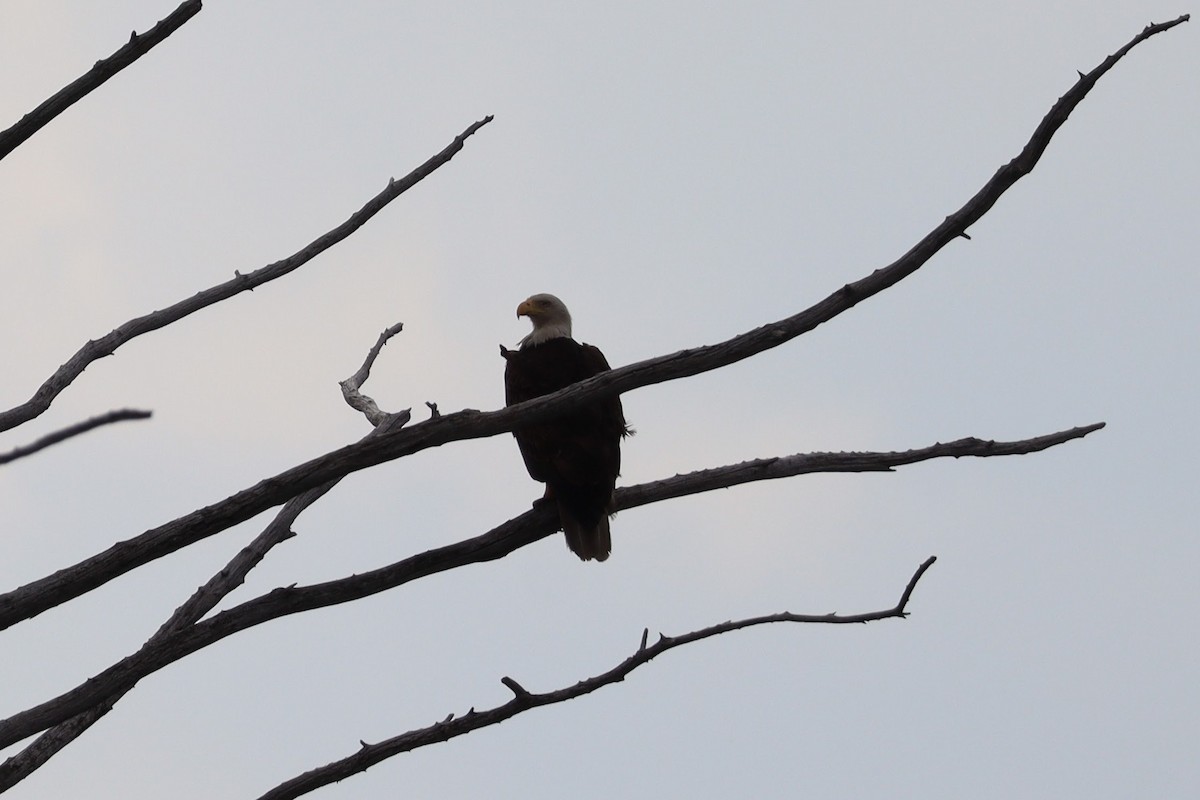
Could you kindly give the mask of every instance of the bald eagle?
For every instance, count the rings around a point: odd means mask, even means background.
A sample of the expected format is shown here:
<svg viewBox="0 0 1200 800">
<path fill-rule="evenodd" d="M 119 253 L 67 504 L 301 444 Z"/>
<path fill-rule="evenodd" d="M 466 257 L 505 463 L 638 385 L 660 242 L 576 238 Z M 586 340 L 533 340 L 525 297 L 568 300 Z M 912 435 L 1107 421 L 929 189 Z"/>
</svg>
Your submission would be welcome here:
<svg viewBox="0 0 1200 800">
<path fill-rule="evenodd" d="M 620 467 L 620 442 L 629 432 L 618 395 L 581 406 L 546 421 L 518 427 L 513 432 L 531 478 L 547 485 L 543 500 L 556 502 L 568 547 L 583 560 L 606 561 L 611 551 L 609 519 L 613 512 L 613 494 Z M 535 294 L 517 306 L 517 317 L 528 316 L 534 329 L 520 341 L 520 350 L 512 351 L 500 346 L 507 363 L 505 373 L 506 404 L 510 405 L 548 394 L 611 368 L 598 348 L 572 339 L 571 317 L 563 302 L 551 294 Z"/>
</svg>

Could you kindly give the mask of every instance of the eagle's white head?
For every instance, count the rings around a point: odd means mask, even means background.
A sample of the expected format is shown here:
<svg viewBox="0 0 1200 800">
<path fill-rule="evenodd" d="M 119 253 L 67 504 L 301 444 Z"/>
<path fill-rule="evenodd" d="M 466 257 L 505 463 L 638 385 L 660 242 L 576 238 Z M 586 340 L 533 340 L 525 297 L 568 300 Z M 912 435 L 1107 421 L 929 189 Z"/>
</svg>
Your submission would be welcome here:
<svg viewBox="0 0 1200 800">
<path fill-rule="evenodd" d="M 554 295 L 543 293 L 533 295 L 521 303 L 517 308 L 517 317 L 526 316 L 532 321 L 533 331 L 519 342 L 521 347 L 537 345 L 549 340 L 562 337 L 570 338 L 572 334 L 570 313 L 564 303 Z"/>
</svg>

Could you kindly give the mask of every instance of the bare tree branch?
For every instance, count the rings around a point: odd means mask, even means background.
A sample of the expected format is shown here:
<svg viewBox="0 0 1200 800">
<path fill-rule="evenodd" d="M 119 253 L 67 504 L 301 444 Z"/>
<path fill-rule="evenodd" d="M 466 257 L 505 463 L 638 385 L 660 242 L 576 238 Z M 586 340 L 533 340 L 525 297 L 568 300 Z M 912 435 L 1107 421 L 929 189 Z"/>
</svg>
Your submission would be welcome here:
<svg viewBox="0 0 1200 800">
<path fill-rule="evenodd" d="M 24 423 L 44 412 L 58 395 L 63 391 L 93 362 L 111 354 L 128 340 L 171 324 L 195 312 L 288 274 L 349 236 L 391 202 L 447 162 L 462 149 L 467 138 L 493 119 L 490 115 L 469 126 L 445 148 L 400 180 L 391 179 L 386 187 L 343 223 L 329 231 L 289 257 L 245 274 L 236 271 L 233 279 L 209 288 L 168 307 L 128 321 L 101 338 L 89 341 L 55 372 L 35 393 L 31 399 L 0 414 L 0 432 Z M 331 476 L 325 480 L 317 481 L 299 491 L 319 485 L 336 476 Z M 279 504 L 270 502 L 264 509 Z"/>
<path fill-rule="evenodd" d="M 248 574 L 274 546 L 296 535 L 291 529 L 291 525 L 300 513 L 335 486 L 336 480 L 323 486 L 312 489 L 289 501 L 257 537 L 183 604 L 173 614 L 133 657 L 163 644 L 171 636 L 195 624 L 222 599 L 243 583 Z M 91 707 L 56 724 L 23 749 L 0 764 L 0 793 L 8 790 L 34 772 L 108 713 L 121 698 L 137 684 L 135 680 L 119 690 L 101 698 Z"/>
<path fill-rule="evenodd" d="M 0 159 L 2 159 L 60 114 L 167 38 L 202 9 L 202 0 L 186 0 L 179 7 L 144 34 L 138 35 L 135 30 L 127 43 L 107 58 L 96 62 L 92 69 L 50 97 L 16 123 L 0 134 Z"/>
<path fill-rule="evenodd" d="M 415 580 L 469 564 L 499 559 L 558 530 L 558 518 L 554 509 L 544 506 L 534 508 L 479 536 L 421 553 L 382 568 L 319 584 L 278 588 L 199 622 L 133 654 L 62 695 L 0 721 L 0 749 L 49 728 L 125 692 L 149 674 L 229 636 L 280 617 L 349 602 L 401 586 Z M 817 472 L 891 471 L 894 467 L 941 457 L 1016 455 L 1035 452 L 1082 437 L 1104 426 L 1100 423 L 1016 442 L 998 442 L 969 438 L 902 452 L 862 453 L 817 453 L 754 461 L 618 489 L 614 503 L 620 511 L 690 494 L 751 482 Z M 6 765 L 0 767 L 0 785 L 4 781 Z"/>
<path fill-rule="evenodd" d="M 755 481 L 785 478 L 803 474 L 849 472 L 893 472 L 895 467 L 937 458 L 983 457 L 1031 454 L 1080 438 L 1105 427 L 1105 423 L 1101 422 L 1019 441 L 1001 442 L 970 437 L 917 449 L 889 452 L 848 452 L 799 454 L 788 456 L 753 460 L 731 465 L 693 472 L 618 490 L 617 509 L 624 509 Z"/>
<path fill-rule="evenodd" d="M 152 412 L 144 410 L 128 409 L 120 409 L 107 412 L 51 433 L 38 439 L 27 445 L 17 447 L 7 453 L 0 454 L 0 466 L 30 455 L 62 441 L 102 426 L 121 421 L 151 418 Z"/>
<path fill-rule="evenodd" d="M 470 564 L 502 558 L 559 530 L 559 521 L 553 508 L 537 506 L 482 535 L 421 553 L 382 568 L 323 583 L 297 587 L 279 588 L 229 609 L 200 624 L 211 627 L 213 636 L 221 638 L 274 618 L 360 599 L 438 573 Z M 895 467 L 937 458 L 985 457 L 1034 453 L 1079 438 L 1104 427 L 1103 422 L 1016 442 L 998 442 L 969 438 L 902 452 L 860 453 L 814 453 L 759 460 L 694 472 L 616 490 L 614 506 L 620 511 L 688 495 L 754 482 L 815 473 L 892 471 Z"/>
<path fill-rule="evenodd" d="M 350 472 L 453 440 L 493 435 L 599 397 L 719 368 L 797 337 L 906 277 L 983 215 L 1008 188 L 1033 168 L 1056 130 L 1100 76 L 1141 40 L 1186 20 L 1186 16 L 1166 25 L 1152 26 L 1078 82 L 1051 110 L 1017 158 L 999 170 L 977 195 L 896 262 L 840 290 L 804 312 L 721 343 L 634 364 L 524 405 L 485 414 L 469 410 L 442 417 L 433 406 L 431 420 L 398 433 L 408 416 L 385 415 L 357 390 L 386 341 L 400 326 L 385 331 L 358 373 L 342 383 L 347 401 L 367 415 L 377 429 L 363 441 L 300 466 L 214 506 L 179 519 L 196 536 L 195 518 L 238 510 L 228 503 L 261 488 L 260 496 L 276 498 L 251 513 L 290 499 L 270 526 L 169 619 L 143 648 L 73 691 L 0 722 L 0 748 L 40 731 L 50 730 L 0 768 L 0 790 L 20 780 L 101 717 L 142 678 L 165 665 L 242 630 L 285 615 L 358 599 L 456 566 L 499 558 L 556 530 L 552 512 L 535 508 L 482 536 L 424 553 L 372 572 L 312 586 L 278 589 L 201 622 L 203 616 L 240 583 L 271 547 L 289 537 L 294 516 Z M 750 461 L 620 490 L 616 505 L 626 508 L 714 488 L 816 471 L 877 471 L 934 457 L 987 456 L 1032 452 L 1076 438 L 1102 427 L 1102 423 L 1020 442 L 1000 443 L 966 439 L 903 453 L 820 453 Z M 486 713 L 503 712 L 515 703 L 519 711 L 572 697 L 618 679 L 666 648 L 729 630 L 770 621 L 866 621 L 861 618 L 799 618 L 789 614 L 715 627 L 646 647 L 612 671 L 624 673 L 586 688 L 533 695 L 509 677 L 503 681 L 515 693 L 512 702 Z M 196 296 L 227 290 L 227 297 L 287 273 L 353 231 L 397 195 L 388 190 L 344 224 L 294 256 Z M 184 304 L 133 321 L 80 351 L 78 368 L 46 400 L 46 405 L 92 361 L 110 353 L 126 339 L 171 323 L 208 303 L 180 311 Z M 365 745 L 362 753 L 297 779 L 320 785 L 350 766 L 359 772 L 364 752 L 373 762 L 429 741 L 413 742 L 417 731 L 377 745 Z M 95 586 L 150 558 L 128 554 L 151 541 L 145 535 L 113 547 L 115 573 L 75 576 L 56 585 L 77 581 L 64 597 L 26 615 L 31 615 L 82 592 L 76 589 L 92 580 Z M 0 618 L 38 593 L 27 609 L 45 601 L 43 591 L 68 570 L 0 597 Z M 452 145 L 421 168 L 427 174 L 450 158 L 488 117 L 465 131 Z M 931 560 L 916 573 L 897 608 L 901 614 L 914 585 Z M 445 726 L 454 724 L 448 717 L 434 741 L 444 740 Z M 291 781 L 274 791 L 290 791 L 300 785 Z M 205 536 L 234 523 L 227 518 Z M 483 726 L 474 722 L 452 736 Z"/>
<path fill-rule="evenodd" d="M 0 597 L 0 629 L 73 598 L 137 567 L 283 503 L 272 522 L 175 612 L 138 651 L 63 695 L 0 722 L 0 749 L 44 730 L 32 744 L 0 765 L 0 793 L 16 784 L 94 724 L 143 678 L 162 667 L 243 630 L 283 616 L 352 601 L 456 567 L 501 558 L 558 530 L 553 510 L 537 507 L 480 536 L 423 553 L 367 573 L 309 586 L 281 588 L 204 619 L 276 545 L 296 535 L 290 526 L 302 511 L 334 487 L 346 474 L 453 441 L 496 435 L 600 398 L 724 367 L 798 337 L 909 276 L 980 219 L 1015 182 L 1033 170 L 1054 134 L 1098 80 L 1137 44 L 1190 18 L 1186 14 L 1168 23 L 1153 24 L 1079 80 L 1054 104 L 1017 157 L 999 169 L 977 194 L 895 262 L 839 289 L 821 302 L 797 314 L 721 342 L 631 364 L 534 401 L 493 412 L 464 411 L 443 416 L 430 402 L 431 419 L 402 431 L 411 413 L 387 414 L 359 390 L 385 343 L 402 328 L 399 324 L 383 332 L 358 373 L 340 383 L 347 402 L 365 415 L 375 428 L 364 439 L 293 468 L 215 504 L 123 542 L 98 555 Z M 771 622 L 858 623 L 907 615 L 906 607 L 917 583 L 936 559 L 932 556 L 916 570 L 895 608 L 851 616 L 777 614 L 720 624 L 649 645 L 647 630 L 637 651 L 612 669 L 564 689 L 535 694 L 507 675 L 500 681 L 514 693 L 509 702 L 483 712 L 475 711 L 362 748 L 354 755 L 301 775 L 269 791 L 263 798 L 294 797 L 366 769 L 393 755 L 469 733 L 539 706 L 563 702 L 616 682 L 666 650 L 738 629 Z M 0 414 L 0 432 L 39 416 L 94 361 L 111 354 L 127 340 L 175 322 L 207 306 L 286 275 L 348 236 L 403 192 L 449 161 L 491 116 L 469 126 L 449 145 L 399 182 L 389 181 L 388 187 L 346 221 L 289 257 L 201 292 L 167 308 L 127 322 L 100 339 L 88 342 L 23 404 Z M 816 472 L 892 471 L 897 466 L 942 457 L 1014 455 L 1039 451 L 1084 436 L 1105 426 L 1101 423 L 1016 442 L 996 442 L 969 438 L 905 452 L 801 454 L 743 462 L 619 489 L 615 507 L 623 509 L 748 482 Z M 132 35 L 130 42 L 0 135 L 0 160 L 64 110 L 162 41 L 201 9 L 201 0 L 187 0 L 145 35 Z M 103 424 L 150 416 L 150 412 L 120 410 L 79 423 L 0 456 L 2 465 Z"/>
<path fill-rule="evenodd" d="M 274 546 L 295 536 L 291 526 L 300 513 L 337 485 L 339 479 L 307 491 L 288 501 L 259 535 L 184 603 L 134 655 L 135 657 L 163 644 L 169 637 L 195 624 L 243 582 L 250 571 L 260 563 Z M 120 699 L 137 684 L 135 680 L 119 691 L 104 697 L 90 708 L 50 728 L 24 749 L 0 764 L 0 794 L 30 775 L 109 712 Z M 411 416 L 409 409 L 392 414 L 380 411 L 374 401 L 359 392 L 384 344 L 403 329 L 398 323 L 383 332 L 356 373 L 340 383 L 347 402 L 351 407 L 363 412 L 374 427 L 368 436 L 379 434 L 407 423 Z"/>
<path fill-rule="evenodd" d="M 351 407 L 363 413 L 369 422 L 376 427 L 390 419 L 393 415 L 380 410 L 373 399 L 361 394 L 359 390 L 361 386 L 369 377 L 372 366 L 386 343 L 403 329 L 403 323 L 397 323 L 381 333 L 376 343 L 371 349 L 363 364 L 355 374 L 340 383 L 344 398 Z"/>
<path fill-rule="evenodd" d="M 429 745 L 443 742 L 507 720 L 531 709 L 568 701 L 622 681 L 636 669 L 669 650 L 733 631 L 765 624 L 783 622 L 822 624 L 858 624 L 885 619 L 908 617 L 907 607 L 917 583 L 937 558 L 932 556 L 920 565 L 907 584 L 897 605 L 885 610 L 853 615 L 808 615 L 785 612 L 723 623 L 674 637 L 660 636 L 654 644 L 647 645 L 648 629 L 643 632 L 639 648 L 630 656 L 606 672 L 580 681 L 568 687 L 544 693 L 531 693 L 510 677 L 501 678 L 502 682 L 515 696 L 505 704 L 482 711 L 471 709 L 463 716 L 457 718 L 452 714 L 440 722 L 372 744 L 362 742 L 359 750 L 352 755 L 305 773 L 281 784 L 261 796 L 258 800 L 290 800 L 332 783 L 362 772 L 388 758 Z"/>
<path fill-rule="evenodd" d="M 910 275 L 991 208 L 999 197 L 1034 167 L 1055 132 L 1101 76 L 1137 44 L 1188 19 L 1186 15 L 1171 22 L 1149 26 L 1116 53 L 1078 80 L 1052 107 L 1017 157 L 998 170 L 979 192 L 895 262 L 845 286 L 804 311 L 721 342 L 653 358 L 602 373 L 554 393 L 489 413 L 472 410 L 436 415 L 420 423 L 335 450 L 266 479 L 227 498 L 117 544 L 107 550 L 0 597 L 0 630 L 80 595 L 128 571 L 244 521 L 304 491 L 359 470 L 454 441 L 491 436 L 510 431 L 516 426 L 542 420 L 596 399 L 721 368 L 780 345 L 817 327 Z M 461 147 L 461 140 L 487 119 L 469 129 L 455 141 Z"/>
</svg>

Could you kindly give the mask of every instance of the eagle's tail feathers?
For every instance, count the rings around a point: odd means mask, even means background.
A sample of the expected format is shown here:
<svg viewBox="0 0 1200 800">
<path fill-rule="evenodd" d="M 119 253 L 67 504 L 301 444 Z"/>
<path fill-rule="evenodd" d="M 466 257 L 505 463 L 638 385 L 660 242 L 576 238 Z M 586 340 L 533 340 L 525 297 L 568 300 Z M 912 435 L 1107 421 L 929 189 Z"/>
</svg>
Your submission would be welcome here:
<svg viewBox="0 0 1200 800">
<path fill-rule="evenodd" d="M 611 534 L 608 516 L 603 514 L 595 524 L 588 526 L 559 502 L 560 518 L 568 547 L 583 560 L 605 561 L 611 553 Z"/>
</svg>

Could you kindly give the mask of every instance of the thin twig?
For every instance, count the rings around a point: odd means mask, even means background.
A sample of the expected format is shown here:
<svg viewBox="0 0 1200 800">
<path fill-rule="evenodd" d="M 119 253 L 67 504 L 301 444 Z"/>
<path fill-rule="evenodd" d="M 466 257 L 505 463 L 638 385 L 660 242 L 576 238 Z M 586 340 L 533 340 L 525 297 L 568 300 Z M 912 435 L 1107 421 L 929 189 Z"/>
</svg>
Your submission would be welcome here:
<svg viewBox="0 0 1200 800">
<path fill-rule="evenodd" d="M 55 444 L 99 427 L 121 421 L 144 419 L 152 417 L 152 412 L 146 410 L 128 409 L 121 409 L 107 412 L 51 433 L 36 440 L 30 444 L 17 447 L 7 453 L 0 454 L 0 466 L 30 455 Z"/>
<path fill-rule="evenodd" d="M 107 58 L 97 61 L 93 68 L 46 100 L 12 126 L 0 133 L 0 158 L 1 160 L 61 113 L 144 55 L 178 29 L 202 9 L 202 0 L 186 0 L 178 8 L 141 36 L 134 32 L 128 42 Z"/>
<path fill-rule="evenodd" d="M 394 564 L 341 579 L 305 586 L 280 587 L 201 621 L 158 644 L 125 659 L 64 694 L 0 721 L 0 749 L 72 717 L 111 696 L 126 690 L 151 673 L 231 635 L 284 616 L 358 600 L 434 574 L 470 564 L 499 559 L 558 530 L 558 518 L 553 508 L 535 507 L 484 534 L 406 558 Z M 899 465 L 943 457 L 1015 455 L 1039 450 L 1080 437 L 1103 426 L 1099 424 L 1034 438 L 1020 442 L 991 442 L 971 438 L 900 453 L 820 453 L 749 462 L 619 489 L 615 497 L 616 508 L 624 510 L 680 496 L 755 481 L 816 472 L 887 471 Z M 727 485 L 715 478 L 723 470 Z"/>
<path fill-rule="evenodd" d="M 352 755 L 305 773 L 283 783 L 261 796 L 258 800 L 291 800 L 334 782 L 343 780 L 391 757 L 426 746 L 446 741 L 507 720 L 531 709 L 568 701 L 622 681 L 636 669 L 669 650 L 730 632 L 759 625 L 782 622 L 821 624 L 858 624 L 892 618 L 906 618 L 907 606 L 917 583 L 937 558 L 929 557 L 913 574 L 896 606 L 885 610 L 852 615 L 808 615 L 785 612 L 723 623 L 673 637 L 662 637 L 652 646 L 641 645 L 634 653 L 606 672 L 557 690 L 543 693 L 531 693 L 507 676 L 501 680 L 515 695 L 507 703 L 482 711 L 472 710 L 456 719 L 452 715 L 429 727 L 418 729 L 372 744 L 360 742 L 360 748 Z"/>
</svg>

